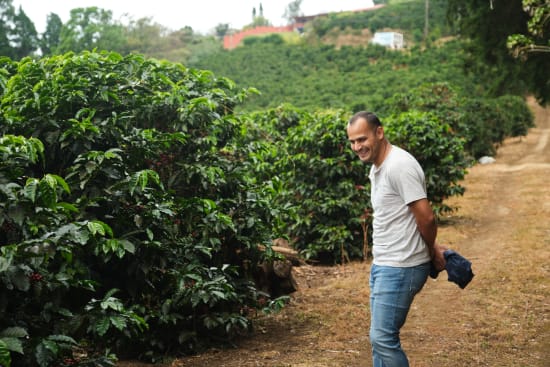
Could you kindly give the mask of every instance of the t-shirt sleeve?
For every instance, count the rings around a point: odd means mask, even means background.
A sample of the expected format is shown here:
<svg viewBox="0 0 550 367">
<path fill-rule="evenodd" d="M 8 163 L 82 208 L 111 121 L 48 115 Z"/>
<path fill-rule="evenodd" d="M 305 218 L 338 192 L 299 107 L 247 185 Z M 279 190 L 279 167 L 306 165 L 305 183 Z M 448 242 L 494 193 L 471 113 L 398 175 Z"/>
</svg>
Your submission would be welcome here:
<svg viewBox="0 0 550 367">
<path fill-rule="evenodd" d="M 395 190 L 397 191 L 406 204 L 422 199 L 427 198 L 424 173 L 418 162 L 411 160 L 407 160 L 397 167 L 395 165 L 391 171 L 391 180 Z"/>
</svg>

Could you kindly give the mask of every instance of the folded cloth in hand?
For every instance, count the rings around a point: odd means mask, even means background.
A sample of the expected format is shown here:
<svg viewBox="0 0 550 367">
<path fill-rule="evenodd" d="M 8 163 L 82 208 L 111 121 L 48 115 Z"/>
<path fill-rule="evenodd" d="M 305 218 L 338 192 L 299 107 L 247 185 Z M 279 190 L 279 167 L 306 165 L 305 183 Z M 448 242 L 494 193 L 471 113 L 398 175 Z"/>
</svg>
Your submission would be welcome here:
<svg viewBox="0 0 550 367">
<path fill-rule="evenodd" d="M 457 284 L 462 289 L 464 289 L 474 276 L 471 267 L 471 262 L 456 252 L 452 250 L 445 250 L 444 255 L 446 262 L 445 269 L 448 275 L 448 281 L 451 281 Z M 432 264 L 430 272 L 430 277 L 435 279 L 439 275 L 439 271 Z"/>
</svg>

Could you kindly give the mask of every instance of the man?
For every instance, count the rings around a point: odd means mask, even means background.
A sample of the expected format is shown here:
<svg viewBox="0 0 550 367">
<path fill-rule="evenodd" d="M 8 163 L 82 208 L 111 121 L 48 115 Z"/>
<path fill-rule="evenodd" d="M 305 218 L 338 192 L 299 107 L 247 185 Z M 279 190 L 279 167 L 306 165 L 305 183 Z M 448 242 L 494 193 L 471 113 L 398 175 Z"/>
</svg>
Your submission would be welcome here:
<svg viewBox="0 0 550 367">
<path fill-rule="evenodd" d="M 355 114 L 349 121 L 347 128 L 347 134 L 352 149 L 364 163 L 372 163 L 369 175 L 371 183 L 371 201 L 373 209 L 373 263 L 370 276 L 370 307 L 371 317 L 370 338 L 372 349 L 374 367 L 409 367 L 409 362 L 400 344 L 399 331 L 404 324 L 414 296 L 420 291 L 427 280 L 432 262 L 438 271 L 444 269 L 445 261 L 442 248 L 435 244 L 437 229 L 435 217 L 427 197 L 424 172 L 418 162 L 411 154 L 389 142 L 385 136 L 383 127 L 379 119 L 374 113 L 363 111 Z"/>
</svg>

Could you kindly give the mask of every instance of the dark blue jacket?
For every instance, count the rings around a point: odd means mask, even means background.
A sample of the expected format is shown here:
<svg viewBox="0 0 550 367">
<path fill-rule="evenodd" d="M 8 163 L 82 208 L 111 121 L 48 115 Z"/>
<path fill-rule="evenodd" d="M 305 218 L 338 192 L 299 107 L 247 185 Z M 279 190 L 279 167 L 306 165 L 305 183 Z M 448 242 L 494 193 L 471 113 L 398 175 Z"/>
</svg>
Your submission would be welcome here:
<svg viewBox="0 0 550 367">
<path fill-rule="evenodd" d="M 471 262 L 456 252 L 452 250 L 445 250 L 444 255 L 446 262 L 445 270 L 447 271 L 448 276 L 448 280 L 458 284 L 461 289 L 464 289 L 474 276 L 471 267 Z M 430 277 L 436 279 L 440 271 L 436 270 L 432 263 L 430 273 Z"/>
</svg>

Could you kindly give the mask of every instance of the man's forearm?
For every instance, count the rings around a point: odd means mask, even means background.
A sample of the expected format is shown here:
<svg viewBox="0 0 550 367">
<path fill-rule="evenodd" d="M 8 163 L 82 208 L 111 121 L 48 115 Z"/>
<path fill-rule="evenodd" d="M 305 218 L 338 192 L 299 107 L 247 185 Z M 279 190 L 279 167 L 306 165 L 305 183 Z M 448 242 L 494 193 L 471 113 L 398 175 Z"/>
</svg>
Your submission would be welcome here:
<svg viewBox="0 0 550 367">
<path fill-rule="evenodd" d="M 422 199 L 409 204 L 409 207 L 414 215 L 417 227 L 422 237 L 429 249 L 432 257 L 433 258 L 434 247 L 436 239 L 437 233 L 437 224 L 436 219 L 430 204 L 427 199 Z"/>
<path fill-rule="evenodd" d="M 431 257 L 433 258 L 435 249 L 435 243 L 437 235 L 437 224 L 435 218 L 424 222 L 417 220 L 417 227 L 420 233 L 430 252 Z"/>
</svg>

